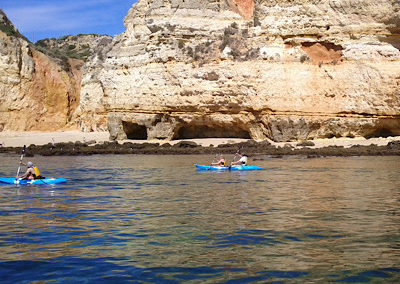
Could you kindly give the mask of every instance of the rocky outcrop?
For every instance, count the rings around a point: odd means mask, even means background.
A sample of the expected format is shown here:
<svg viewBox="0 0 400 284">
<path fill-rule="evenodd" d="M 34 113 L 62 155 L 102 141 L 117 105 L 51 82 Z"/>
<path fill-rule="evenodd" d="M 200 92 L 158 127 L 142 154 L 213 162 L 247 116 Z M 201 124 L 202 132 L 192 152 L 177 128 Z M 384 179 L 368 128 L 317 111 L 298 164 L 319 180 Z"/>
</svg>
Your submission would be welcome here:
<svg viewBox="0 0 400 284">
<path fill-rule="evenodd" d="M 206 137 L 250 137 L 257 140 L 268 138 L 278 141 L 299 140 L 323 137 L 358 136 L 366 137 L 400 135 L 400 42 L 399 29 L 400 10 L 398 1 L 392 0 L 373 1 L 323 0 L 224 1 L 174 0 L 139 0 L 129 12 L 124 21 L 126 31 L 118 36 L 85 66 L 81 90 L 80 119 L 81 128 L 86 131 L 108 128 L 113 139 L 167 139 Z"/>
<path fill-rule="evenodd" d="M 79 104 L 79 100 L 81 77 L 81 69 L 83 61 L 65 57 L 65 61 L 62 65 L 60 60 L 51 58 L 40 52 L 22 36 L 0 9 L 0 131 L 12 130 L 17 131 L 44 130 L 59 130 L 67 126 L 73 117 L 73 113 Z"/>
</svg>

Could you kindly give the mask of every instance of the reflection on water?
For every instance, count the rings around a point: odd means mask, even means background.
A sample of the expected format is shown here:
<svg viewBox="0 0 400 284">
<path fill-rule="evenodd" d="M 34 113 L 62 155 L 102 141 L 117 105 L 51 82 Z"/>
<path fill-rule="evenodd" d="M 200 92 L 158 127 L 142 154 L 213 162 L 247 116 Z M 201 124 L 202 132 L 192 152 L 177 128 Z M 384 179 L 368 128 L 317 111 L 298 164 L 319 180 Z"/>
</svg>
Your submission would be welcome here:
<svg viewBox="0 0 400 284">
<path fill-rule="evenodd" d="M 172 282 L 221 283 L 233 281 L 239 283 L 281 281 L 287 282 L 308 281 L 322 282 L 331 281 L 354 282 L 379 281 L 394 283 L 400 280 L 400 157 L 367 157 L 307 159 L 302 157 L 291 157 L 254 162 L 265 170 L 250 172 L 200 172 L 195 170 L 193 163 L 209 163 L 209 156 L 153 156 L 125 155 L 120 156 L 62 157 L 33 157 L 45 176 L 64 176 L 69 179 L 69 183 L 52 186 L 26 186 L 0 185 L 0 281 L 11 282 L 42 281 L 73 282 L 98 281 L 122 282 L 132 280 L 143 282 Z M 1 156 L 0 176 L 13 176 L 19 157 Z"/>
</svg>

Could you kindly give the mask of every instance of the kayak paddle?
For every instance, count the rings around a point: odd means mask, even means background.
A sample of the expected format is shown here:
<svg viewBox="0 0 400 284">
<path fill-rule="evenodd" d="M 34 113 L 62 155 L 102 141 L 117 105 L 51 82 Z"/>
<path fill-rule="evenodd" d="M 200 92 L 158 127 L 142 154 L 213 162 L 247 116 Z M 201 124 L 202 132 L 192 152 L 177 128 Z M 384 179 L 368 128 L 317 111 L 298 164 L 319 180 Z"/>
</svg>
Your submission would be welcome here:
<svg viewBox="0 0 400 284">
<path fill-rule="evenodd" d="M 24 145 L 22 151 L 22 153 L 20 159 L 20 164 L 19 162 L 16 178 L 17 181 L 19 174 L 22 161 L 26 148 L 26 145 Z"/>
</svg>

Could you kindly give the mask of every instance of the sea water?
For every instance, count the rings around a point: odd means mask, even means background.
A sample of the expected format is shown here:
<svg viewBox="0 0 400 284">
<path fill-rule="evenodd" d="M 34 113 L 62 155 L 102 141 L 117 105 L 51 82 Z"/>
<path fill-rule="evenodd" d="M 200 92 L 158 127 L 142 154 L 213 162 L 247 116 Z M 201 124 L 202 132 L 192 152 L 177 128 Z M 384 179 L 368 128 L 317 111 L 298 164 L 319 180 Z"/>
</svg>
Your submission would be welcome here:
<svg viewBox="0 0 400 284">
<path fill-rule="evenodd" d="M 250 158 L 251 164 L 263 167 L 263 171 L 233 172 L 196 171 L 193 163 L 209 164 L 213 157 L 204 155 L 174 156 L 138 155 L 97 155 L 77 157 L 38 157 L 28 158 L 38 165 L 43 176 L 60 176 L 68 179 L 67 184 L 32 186 L 0 185 L 0 282 L 7 283 L 106 283 L 273 283 L 380 282 L 397 284 L 400 280 L 400 157 L 333 157 L 308 159 L 300 156 L 254 160 Z M 0 155 L 0 176 L 15 176 L 20 156 Z"/>
</svg>

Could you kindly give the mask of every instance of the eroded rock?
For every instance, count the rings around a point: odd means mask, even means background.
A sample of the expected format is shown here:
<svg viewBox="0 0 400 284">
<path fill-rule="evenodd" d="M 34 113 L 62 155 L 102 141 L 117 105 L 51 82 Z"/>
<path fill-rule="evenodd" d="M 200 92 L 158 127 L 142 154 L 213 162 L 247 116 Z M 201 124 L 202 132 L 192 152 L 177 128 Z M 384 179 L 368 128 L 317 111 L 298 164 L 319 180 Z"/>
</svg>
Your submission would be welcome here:
<svg viewBox="0 0 400 284">
<path fill-rule="evenodd" d="M 229 1 L 227 6 L 224 1 L 159 1 L 141 0 L 132 7 L 125 19 L 126 32 L 114 38 L 103 58 L 96 58 L 88 64 L 83 77 L 80 108 L 82 129 L 89 130 L 108 128 L 113 139 L 166 139 L 213 137 L 240 137 L 261 140 L 268 138 L 278 141 L 302 140 L 326 137 L 340 137 L 400 135 L 399 116 L 400 103 L 399 88 L 400 53 L 397 34 L 399 12 L 388 15 L 389 10 L 399 5 L 396 1 L 386 0 L 377 4 L 371 0 L 359 5 L 353 1 L 338 0 L 332 1 Z"/>
<path fill-rule="evenodd" d="M 400 5 L 397 0 L 363 1 L 272 0 L 268 1 L 238 0 L 221 1 L 179 0 L 139 0 L 129 11 L 124 20 L 126 31 L 112 39 L 105 39 L 82 67 L 77 61 L 70 61 L 64 66 L 40 53 L 20 37 L 0 32 L 0 97 L 4 103 L 0 107 L 0 124 L 4 130 L 58 129 L 70 121 L 78 124 L 82 131 L 109 130 L 111 139 L 165 139 L 216 137 L 239 137 L 260 140 L 267 138 L 277 141 L 302 140 L 327 137 L 371 137 L 400 135 L 400 75 Z M 33 107 L 34 119 L 28 121 L 24 114 Z M 84 68 L 80 85 L 80 68 Z M 68 48 L 74 44 L 68 39 Z M 17 33 L 13 27 L 8 32 Z M 49 119 L 48 114 L 58 119 Z"/>
</svg>

